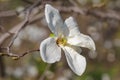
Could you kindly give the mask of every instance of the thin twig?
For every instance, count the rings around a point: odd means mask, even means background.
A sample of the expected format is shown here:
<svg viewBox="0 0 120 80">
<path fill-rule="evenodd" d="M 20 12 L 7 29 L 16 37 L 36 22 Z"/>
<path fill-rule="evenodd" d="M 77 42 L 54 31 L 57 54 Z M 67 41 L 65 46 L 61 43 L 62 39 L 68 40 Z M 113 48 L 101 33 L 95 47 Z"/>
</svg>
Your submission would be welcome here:
<svg viewBox="0 0 120 80">
<path fill-rule="evenodd" d="M 21 1 L 25 2 L 29 4 L 33 4 L 33 2 L 28 0 L 23 0 Z"/>
<path fill-rule="evenodd" d="M 42 4 L 42 0 L 37 0 L 33 5 L 28 8 L 29 12 L 30 12 L 36 7 L 37 7 Z"/>
<path fill-rule="evenodd" d="M 20 31 L 30 23 L 34 20 L 29 20 L 33 18 L 30 18 L 35 16 L 31 16 L 32 14 L 32 10 L 39 6 L 42 2 L 41 1 L 43 0 L 39 0 L 36 2 L 25 11 L 26 14 L 25 19 L 23 22 L 13 28 L 9 31 L 11 34 L 6 33 L 1 37 L 0 38 L 0 53 L 1 51 L 0 55 L 5 56 L 13 57 L 14 59 L 18 59 L 22 57 L 31 52 L 36 51 L 40 51 L 37 49 L 38 50 L 33 50 L 27 51 L 21 54 L 22 55 L 15 54 L 10 51 L 11 46 L 12 46 L 14 41 L 17 37 Z M 13 35 L 13 37 L 6 48 L 1 48 L 1 44 L 4 43 L 5 39 L 7 39 L 12 33 Z M 1 52 L 4 50 L 6 50 L 6 53 Z"/>
<path fill-rule="evenodd" d="M 9 48 L 12 46 L 14 41 L 17 37 L 19 33 L 29 22 L 29 17 L 30 13 L 28 12 L 27 11 L 26 17 L 24 22 L 21 26 L 15 33 L 13 37 L 8 45 Z M 12 33 L 12 32 L 11 31 L 11 33 Z"/>
<path fill-rule="evenodd" d="M 7 53 L 0 53 L 0 56 L 6 56 L 11 57 L 16 60 L 19 59 L 24 56 L 28 54 L 33 52 L 40 51 L 39 49 L 34 49 L 36 50 L 30 50 L 23 53 L 16 54 L 14 53 L 9 53 L 11 52 Z"/>
<path fill-rule="evenodd" d="M 2 17 L 6 17 L 18 15 L 19 13 L 17 11 L 13 10 L 7 10 L 9 11 L 4 11 L 0 12 L 0 19 Z"/>
<path fill-rule="evenodd" d="M 92 10 L 88 10 L 85 12 L 89 15 L 91 15 L 104 19 L 114 19 L 120 21 L 120 13 L 117 12 L 113 10 L 109 10 L 103 11 L 96 9 Z"/>
<path fill-rule="evenodd" d="M 16 37 L 22 28 L 24 28 L 29 22 L 29 15 L 30 15 L 32 10 L 40 4 L 41 4 L 41 0 L 39 0 L 29 8 L 28 9 L 26 12 L 27 15 L 26 16 L 25 22 L 24 20 L 23 23 L 22 23 L 15 28 L 12 29 L 8 32 L 13 33 L 15 33 L 15 35 L 9 45 L 10 47 L 12 45 L 13 41 L 13 39 L 14 41 Z M 1 36 L 0 44 L 3 43 L 4 39 L 4 35 L 2 38 Z M 6 37 L 10 34 L 6 34 L 5 40 L 6 38 Z M 18 26 L 19 26 L 19 27 L 18 28 Z M 17 29 L 17 30 L 16 31 L 16 29 Z"/>
<path fill-rule="evenodd" d="M 99 9 L 89 9 L 83 8 L 73 7 L 75 6 L 71 7 L 67 7 L 59 6 L 61 7 L 56 7 L 62 12 L 73 12 L 83 15 L 91 15 L 99 18 L 106 19 L 114 19 L 120 21 L 120 14 L 117 12 L 113 10 L 110 10 L 102 11 Z"/>
<path fill-rule="evenodd" d="M 2 32 L 2 33 L 6 32 L 3 26 L 0 25 L 0 32 Z"/>
<path fill-rule="evenodd" d="M 69 0 L 70 4 L 71 3 L 76 7 L 78 7 L 78 5 L 75 0 Z"/>
<path fill-rule="evenodd" d="M 78 13 L 82 15 L 85 15 L 86 14 L 85 10 L 81 8 L 75 7 L 71 6 L 73 7 L 67 7 L 61 6 L 57 6 L 57 9 L 62 12 L 73 12 Z"/>
</svg>

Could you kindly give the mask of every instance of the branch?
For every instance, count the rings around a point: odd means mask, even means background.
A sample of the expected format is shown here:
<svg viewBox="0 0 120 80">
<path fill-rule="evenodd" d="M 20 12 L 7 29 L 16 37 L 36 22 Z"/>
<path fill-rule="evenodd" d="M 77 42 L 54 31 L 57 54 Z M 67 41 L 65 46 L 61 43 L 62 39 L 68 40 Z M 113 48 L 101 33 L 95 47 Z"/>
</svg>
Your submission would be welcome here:
<svg viewBox="0 0 120 80">
<path fill-rule="evenodd" d="M 87 14 L 86 13 L 84 9 L 76 7 L 67 7 L 61 6 L 57 6 L 57 9 L 62 12 L 73 12 L 83 15 Z"/>
<path fill-rule="evenodd" d="M 103 11 L 95 9 L 93 10 L 87 10 L 86 12 L 87 14 L 95 16 L 99 18 L 108 19 L 114 19 L 120 21 L 120 13 L 117 12 L 113 10 L 109 10 Z"/>
<path fill-rule="evenodd" d="M 0 37 L 0 47 L 1 45 L 8 37 L 11 36 L 11 34 L 14 34 L 14 37 L 12 41 L 15 40 L 16 37 L 17 37 L 18 34 L 21 30 L 22 29 L 27 26 L 26 25 L 28 25 L 30 22 L 32 22 L 33 20 L 30 20 L 30 19 L 35 19 L 33 17 L 31 18 L 32 10 L 36 7 L 41 4 L 41 0 L 39 0 L 26 10 L 26 16 L 25 16 L 25 20 L 23 21 L 21 23 L 11 29 L 11 30 L 7 31 L 10 32 L 10 33 L 6 33 L 4 34 Z M 11 46 L 13 42 L 10 42 L 9 46 Z M 10 33 L 12 33 L 10 34 Z M 41 17 L 41 16 L 40 16 Z"/>
<path fill-rule="evenodd" d="M 9 53 L 11 52 L 7 53 L 0 53 L 0 56 L 4 56 L 13 57 L 11 58 L 16 60 L 19 59 L 24 56 L 28 54 L 33 52 L 40 51 L 39 49 L 34 49 L 36 50 L 30 50 L 23 53 L 16 54 L 14 53 Z M 6 51 L 9 51 L 8 48 L 3 48 L 6 49 L 8 50 Z"/>
<path fill-rule="evenodd" d="M 92 9 L 94 8 L 89 9 L 85 8 L 73 7 L 75 6 L 71 7 L 67 7 L 59 6 L 61 7 L 56 7 L 62 12 L 73 12 L 83 15 L 91 15 L 99 18 L 106 19 L 114 19 L 120 21 L 120 14 L 117 12 L 113 10 L 108 10 L 104 11 L 97 8 L 98 9 Z"/>
<path fill-rule="evenodd" d="M 0 18 L 3 17 L 18 16 L 21 12 L 19 12 L 15 10 L 7 10 L 9 11 L 4 11 L 0 12 Z M 32 3 L 32 2 L 26 0 L 22 0 L 28 2 L 31 4 L 32 4 L 31 6 L 26 9 L 25 7 L 25 11 L 29 12 L 27 11 L 31 12 L 35 7 L 37 7 L 42 4 L 42 0 L 38 0 L 33 4 Z M 24 10 L 23 9 L 23 11 L 24 11 Z"/>
<path fill-rule="evenodd" d="M 17 36 L 21 29 L 27 25 L 28 23 L 28 19 L 25 20 L 16 26 L 9 30 L 9 33 L 7 33 L 3 34 L 0 38 L 0 47 L 2 43 L 4 43 L 5 40 L 10 36 L 12 35 L 10 34 L 15 34 L 15 36 Z M 10 44 L 11 44 L 11 43 L 10 42 Z"/>
<path fill-rule="evenodd" d="M 21 1 L 25 2 L 29 4 L 33 4 L 33 2 L 28 0 L 23 0 Z"/>
<path fill-rule="evenodd" d="M 2 33 L 6 32 L 6 31 L 2 25 L 0 25 L 0 32 Z"/>
<path fill-rule="evenodd" d="M 0 19 L 2 17 L 6 17 L 18 15 L 19 13 L 17 11 L 13 10 L 7 10 L 9 11 L 4 11 L 0 12 Z"/>
<path fill-rule="evenodd" d="M 20 31 L 30 23 L 34 22 L 34 20 L 35 20 L 41 17 L 41 15 L 37 16 L 38 18 L 35 17 L 34 19 L 33 16 L 34 18 L 34 14 L 32 12 L 34 9 L 40 5 L 42 0 L 39 0 L 36 2 L 25 11 L 25 15 L 26 13 L 24 21 L 21 22 L 21 23 L 9 30 L 9 33 L 7 33 L 3 34 L 0 38 L 0 52 L 2 53 L 0 53 L 2 56 L 6 56 L 13 57 L 13 59 L 18 59 L 31 52 L 36 51 L 40 51 L 38 49 L 36 50 L 27 51 L 23 53 L 20 55 L 15 54 L 10 51 L 11 46 L 12 46 L 14 41 L 17 37 Z M 1 46 L 8 37 L 11 36 L 12 33 L 13 36 L 11 40 L 6 48 L 2 48 Z M 5 54 L 3 50 L 7 51 L 6 52 Z"/>
</svg>

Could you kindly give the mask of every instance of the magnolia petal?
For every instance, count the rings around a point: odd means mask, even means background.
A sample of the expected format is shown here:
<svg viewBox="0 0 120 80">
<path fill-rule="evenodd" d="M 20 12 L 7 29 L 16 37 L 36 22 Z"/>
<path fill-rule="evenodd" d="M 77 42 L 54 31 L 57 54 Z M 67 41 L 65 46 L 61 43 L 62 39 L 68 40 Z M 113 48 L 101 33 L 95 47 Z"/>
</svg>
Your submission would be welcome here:
<svg viewBox="0 0 120 80">
<path fill-rule="evenodd" d="M 76 46 L 71 46 L 71 48 L 73 48 L 76 52 L 80 54 L 82 51 L 82 49 L 80 47 Z"/>
<path fill-rule="evenodd" d="M 64 47 L 63 49 L 65 53 L 65 54 L 68 64 L 74 73 L 75 73 L 80 76 L 81 75 L 82 75 L 86 68 L 86 61 L 85 57 L 84 57 L 78 53 L 73 49 L 69 47 Z"/>
<path fill-rule="evenodd" d="M 88 36 L 81 33 L 80 35 L 75 35 L 75 36 L 68 39 L 68 43 L 72 45 L 83 47 L 87 48 L 93 51 L 95 51 L 96 50 L 94 41 L 92 40 L 93 39 Z"/>
<path fill-rule="evenodd" d="M 40 48 L 40 54 L 43 61 L 49 63 L 53 63 L 60 60 L 61 56 L 61 48 L 57 46 L 54 38 L 49 37 L 49 38 L 46 39 L 41 43 Z"/>
<path fill-rule="evenodd" d="M 69 31 L 66 25 L 64 24 L 62 19 L 60 15 L 58 10 L 52 7 L 51 5 L 47 4 L 46 3 L 45 10 L 45 14 L 46 20 L 50 29 L 54 34 L 58 36 L 59 35 L 63 35 L 67 36 L 69 33 Z"/>
<path fill-rule="evenodd" d="M 69 29 L 69 35 L 70 37 L 75 35 L 80 34 L 79 27 L 78 29 L 78 24 L 76 22 L 73 17 L 70 17 L 66 19 L 65 22 L 65 23 Z"/>
</svg>

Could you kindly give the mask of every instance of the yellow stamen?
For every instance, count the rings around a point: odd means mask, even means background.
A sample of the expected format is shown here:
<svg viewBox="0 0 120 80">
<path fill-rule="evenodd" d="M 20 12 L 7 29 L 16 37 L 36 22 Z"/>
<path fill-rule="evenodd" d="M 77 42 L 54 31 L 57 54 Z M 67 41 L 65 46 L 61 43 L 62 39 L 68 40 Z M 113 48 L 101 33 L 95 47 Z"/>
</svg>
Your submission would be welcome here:
<svg viewBox="0 0 120 80">
<path fill-rule="evenodd" d="M 60 45 L 65 46 L 67 42 L 67 39 L 65 38 L 58 38 L 56 41 L 57 44 Z"/>
</svg>

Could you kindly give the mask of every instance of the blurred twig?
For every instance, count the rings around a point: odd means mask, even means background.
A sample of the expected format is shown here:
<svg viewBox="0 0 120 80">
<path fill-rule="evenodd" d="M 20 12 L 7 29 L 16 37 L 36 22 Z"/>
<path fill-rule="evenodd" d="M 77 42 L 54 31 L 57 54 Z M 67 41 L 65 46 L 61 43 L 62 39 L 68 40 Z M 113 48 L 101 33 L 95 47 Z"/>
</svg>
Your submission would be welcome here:
<svg viewBox="0 0 120 80">
<path fill-rule="evenodd" d="M 33 4 L 33 2 L 28 0 L 23 0 L 21 1 L 25 2 L 29 4 Z"/>
<path fill-rule="evenodd" d="M 1 24 L 0 27 L 0 32 L 4 33 L 5 32 L 6 32 L 3 26 Z"/>
<path fill-rule="evenodd" d="M 4 11 L 0 12 L 0 17 L 5 17 L 14 16 L 19 14 L 17 11 L 13 10 L 7 10 L 9 11 Z"/>
<path fill-rule="evenodd" d="M 101 7 L 97 7 L 96 9 L 96 7 L 92 8 L 80 8 L 76 1 L 72 0 L 68 0 L 74 5 L 71 7 L 69 7 L 59 6 L 58 9 L 63 12 L 73 12 L 83 15 L 91 15 L 99 18 L 106 19 L 112 19 L 119 20 L 120 22 L 120 13 L 116 11 L 112 10 L 104 10 L 106 11 L 101 10 Z M 19 12 L 12 10 L 10 11 L 6 11 L 0 12 L 0 17 L 4 17 L 13 16 L 20 14 Z M 30 7 L 25 10 L 28 10 L 29 8 L 29 11 L 33 10 L 33 8 L 34 8 L 41 4 L 41 0 L 36 1 L 31 7 Z M 28 0 L 24 0 L 22 1 L 26 1 Z M 31 3 L 32 5 L 32 2 Z"/>
<path fill-rule="evenodd" d="M 11 57 L 16 60 L 19 59 L 24 56 L 28 54 L 29 53 L 36 52 L 37 51 L 41 51 L 38 49 L 34 49 L 36 50 L 29 50 L 23 53 L 18 53 L 20 54 L 15 53 L 17 54 L 13 53 L 9 52 L 10 53 L 0 53 L 1 56 L 6 56 Z M 9 48 L 3 48 L 6 49 L 8 52 L 9 50 Z"/>
<path fill-rule="evenodd" d="M 113 10 L 109 10 L 103 11 L 97 8 L 98 9 L 92 9 L 94 8 L 89 9 L 85 8 L 81 8 L 73 6 L 74 7 L 69 7 L 59 6 L 61 7 L 56 7 L 62 12 L 73 12 L 83 15 L 91 15 L 99 18 L 106 19 L 114 19 L 120 21 L 120 14 L 117 12 Z"/>
<path fill-rule="evenodd" d="M 14 41 L 18 35 L 20 31 L 30 23 L 34 22 L 34 20 L 39 19 L 37 18 L 33 18 L 34 16 L 32 15 L 35 15 L 31 12 L 42 3 L 42 0 L 39 0 L 37 1 L 27 9 L 26 8 L 25 14 L 26 12 L 25 18 L 21 23 L 9 30 L 9 33 L 7 33 L 3 34 L 0 38 L 0 53 L 1 51 L 0 55 L 5 56 L 13 57 L 14 59 L 18 59 L 31 52 L 36 51 L 40 51 L 37 49 L 38 50 L 33 50 L 27 51 L 23 53 L 20 54 L 22 55 L 18 55 L 13 53 L 12 52 L 10 49 L 13 44 Z M 11 36 L 12 33 L 13 36 L 11 40 L 6 48 L 2 48 L 1 46 L 8 37 Z M 6 52 L 7 53 L 4 53 L 4 49 Z M 40 14 L 40 17 L 38 16 L 40 19 L 41 15 Z"/>
<path fill-rule="evenodd" d="M 62 6 L 58 7 L 60 11 L 67 12 L 73 12 L 83 15 L 90 15 L 103 19 L 114 19 L 120 21 L 120 12 L 119 12 L 112 10 L 107 10 L 109 9 L 105 10 L 101 9 L 106 3 L 106 1 L 103 1 L 105 2 L 100 5 L 96 5 L 96 8 L 95 6 L 88 8 L 81 8 L 78 3 L 77 1 L 73 0 L 69 0 L 69 2 L 74 6 L 70 7 L 66 7 Z"/>
<path fill-rule="evenodd" d="M 9 11 L 4 11 L 0 12 L 0 17 L 6 17 L 13 16 L 17 16 L 22 12 L 19 12 L 15 10 L 7 10 Z M 31 5 L 32 4 L 30 7 L 26 8 L 25 7 L 25 11 L 30 13 L 32 10 L 40 5 L 41 5 L 42 1 L 43 0 L 37 0 L 34 4 L 33 2 L 33 5 L 31 1 Z M 23 0 L 23 1 L 27 1 L 28 2 L 27 0 Z"/>
<path fill-rule="evenodd" d="M 11 41 L 9 45 L 10 47 L 15 38 L 18 34 L 21 29 L 27 25 L 29 21 L 28 20 L 28 15 L 25 20 L 21 23 L 14 27 L 10 30 L 9 29 L 9 33 L 7 33 L 3 34 L 0 38 L 0 47 L 1 45 L 5 40 L 6 39 L 12 34 L 14 34 L 14 39 L 12 40 Z"/>
<path fill-rule="evenodd" d="M 112 19 L 119 20 L 120 22 L 120 13 L 117 12 L 113 10 L 109 10 L 103 11 L 95 9 L 93 10 L 89 9 L 91 10 L 86 10 L 86 12 L 87 14 L 95 16 L 100 18 L 107 19 Z"/>
</svg>

